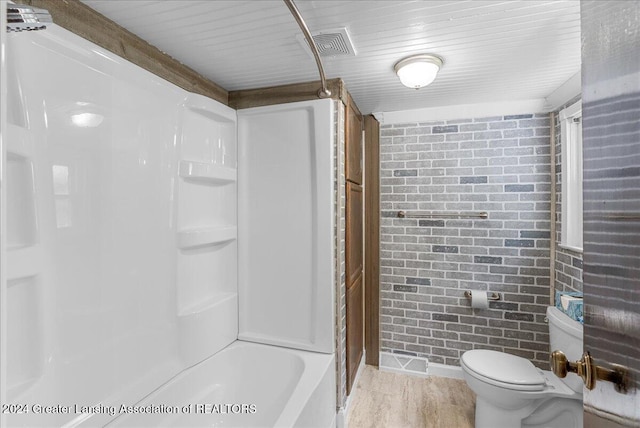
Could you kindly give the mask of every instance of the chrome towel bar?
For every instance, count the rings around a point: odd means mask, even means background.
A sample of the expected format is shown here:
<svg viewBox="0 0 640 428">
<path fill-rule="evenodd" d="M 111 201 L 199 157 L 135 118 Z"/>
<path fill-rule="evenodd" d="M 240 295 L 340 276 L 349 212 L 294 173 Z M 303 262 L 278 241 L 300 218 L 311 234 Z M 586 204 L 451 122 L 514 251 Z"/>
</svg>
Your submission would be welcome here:
<svg viewBox="0 0 640 428">
<path fill-rule="evenodd" d="M 445 213 L 423 212 L 418 212 L 408 213 L 404 211 L 400 211 L 396 214 L 398 218 L 459 218 L 478 218 L 487 219 L 488 217 L 488 212 L 466 213 Z"/>
</svg>

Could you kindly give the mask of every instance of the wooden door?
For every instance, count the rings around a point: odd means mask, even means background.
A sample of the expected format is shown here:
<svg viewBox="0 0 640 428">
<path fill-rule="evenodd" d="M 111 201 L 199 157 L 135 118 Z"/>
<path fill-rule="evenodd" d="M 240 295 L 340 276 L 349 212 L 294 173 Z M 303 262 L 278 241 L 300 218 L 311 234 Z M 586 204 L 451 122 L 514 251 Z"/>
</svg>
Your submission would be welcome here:
<svg viewBox="0 0 640 428">
<path fill-rule="evenodd" d="M 346 157 L 345 173 L 346 179 L 346 255 L 345 259 L 346 269 L 346 344 L 347 394 L 350 394 L 364 350 L 364 287 L 363 264 L 363 208 L 362 165 L 362 116 L 350 96 L 346 108 L 346 143 L 345 147 Z"/>
<path fill-rule="evenodd" d="M 362 172 L 363 168 L 362 155 L 362 117 L 359 111 L 351 99 L 349 97 L 349 102 L 346 109 L 346 145 L 345 149 L 346 155 L 346 180 L 358 184 L 363 184 L 362 180 L 363 176 Z"/>
<path fill-rule="evenodd" d="M 640 2 L 609 2 L 581 1 L 582 44 L 582 102 L 584 242 L 583 248 L 584 266 L 584 350 L 590 354 L 597 366 L 616 371 L 626 371 L 626 388 L 616 388 L 612 382 L 598 378 L 592 390 L 584 390 L 584 428 L 598 427 L 640 426 L 640 342 L 640 189 L 640 123 L 640 85 L 640 24 L 637 19 L 627 18 L 640 16 Z"/>
</svg>

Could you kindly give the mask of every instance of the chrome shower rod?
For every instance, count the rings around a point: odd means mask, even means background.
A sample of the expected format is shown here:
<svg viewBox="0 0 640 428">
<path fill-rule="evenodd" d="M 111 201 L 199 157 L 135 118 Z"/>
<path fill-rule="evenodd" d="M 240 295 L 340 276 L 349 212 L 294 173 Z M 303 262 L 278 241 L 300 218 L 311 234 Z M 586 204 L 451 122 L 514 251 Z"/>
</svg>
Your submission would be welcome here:
<svg viewBox="0 0 640 428">
<path fill-rule="evenodd" d="M 310 32 L 304 20 L 296 6 L 293 0 L 283 0 L 294 17 L 303 33 L 315 58 L 319 73 L 322 87 L 318 92 L 318 98 L 327 98 L 331 96 L 331 91 L 327 88 L 325 75 L 322 63 L 314 41 Z"/>
</svg>

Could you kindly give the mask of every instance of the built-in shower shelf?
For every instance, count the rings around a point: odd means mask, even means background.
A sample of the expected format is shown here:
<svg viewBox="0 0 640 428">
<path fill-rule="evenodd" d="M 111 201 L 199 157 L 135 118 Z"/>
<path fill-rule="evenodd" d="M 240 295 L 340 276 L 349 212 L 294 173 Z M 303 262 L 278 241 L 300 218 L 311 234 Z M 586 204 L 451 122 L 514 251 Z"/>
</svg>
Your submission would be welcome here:
<svg viewBox="0 0 640 428">
<path fill-rule="evenodd" d="M 185 230 L 178 232 L 177 245 L 179 248 L 183 249 L 202 246 L 220 244 L 234 240 L 237 238 L 237 227 L 233 226 L 225 226 L 219 227 L 204 228 Z"/>
<path fill-rule="evenodd" d="M 185 107 L 214 121 L 235 126 L 236 120 L 236 112 L 211 99 L 202 95 L 190 93 L 187 97 L 184 103 Z"/>
<path fill-rule="evenodd" d="M 35 245 L 33 246 L 26 246 L 13 248 L 9 248 L 7 252 L 7 280 L 11 280 L 15 279 L 28 277 L 36 275 L 40 273 L 42 268 L 42 260 L 41 249 L 39 245 Z"/>
<path fill-rule="evenodd" d="M 237 173 L 236 169 L 203 162 L 188 161 L 182 160 L 179 165 L 179 175 L 184 178 L 187 179 L 209 182 L 211 184 L 225 184 L 235 182 L 237 177 Z"/>
<path fill-rule="evenodd" d="M 30 158 L 34 156 L 34 150 L 35 146 L 29 129 L 9 123 L 7 126 L 7 138 L 5 139 L 7 150 L 9 153 L 26 158 Z"/>
<path fill-rule="evenodd" d="M 216 307 L 221 304 L 231 299 L 235 299 L 238 293 L 234 292 L 218 292 L 199 302 L 190 305 L 184 308 L 179 311 L 178 316 L 182 317 L 186 317 L 192 315 L 202 314 L 211 310 L 215 311 Z"/>
</svg>

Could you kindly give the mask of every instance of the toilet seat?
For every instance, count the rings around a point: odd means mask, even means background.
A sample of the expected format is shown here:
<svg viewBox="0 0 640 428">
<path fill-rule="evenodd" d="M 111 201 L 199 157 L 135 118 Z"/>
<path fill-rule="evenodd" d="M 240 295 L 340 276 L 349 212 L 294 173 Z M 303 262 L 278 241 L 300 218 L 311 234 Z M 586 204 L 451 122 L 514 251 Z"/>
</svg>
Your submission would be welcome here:
<svg viewBox="0 0 640 428">
<path fill-rule="evenodd" d="M 513 355 L 501 352 L 490 350 L 472 350 L 464 353 L 461 358 L 461 364 L 467 369 L 469 374 L 489 384 L 508 389 L 522 391 L 542 391 L 546 385 L 545 378 L 539 369 L 536 368 L 529 360 Z"/>
</svg>

